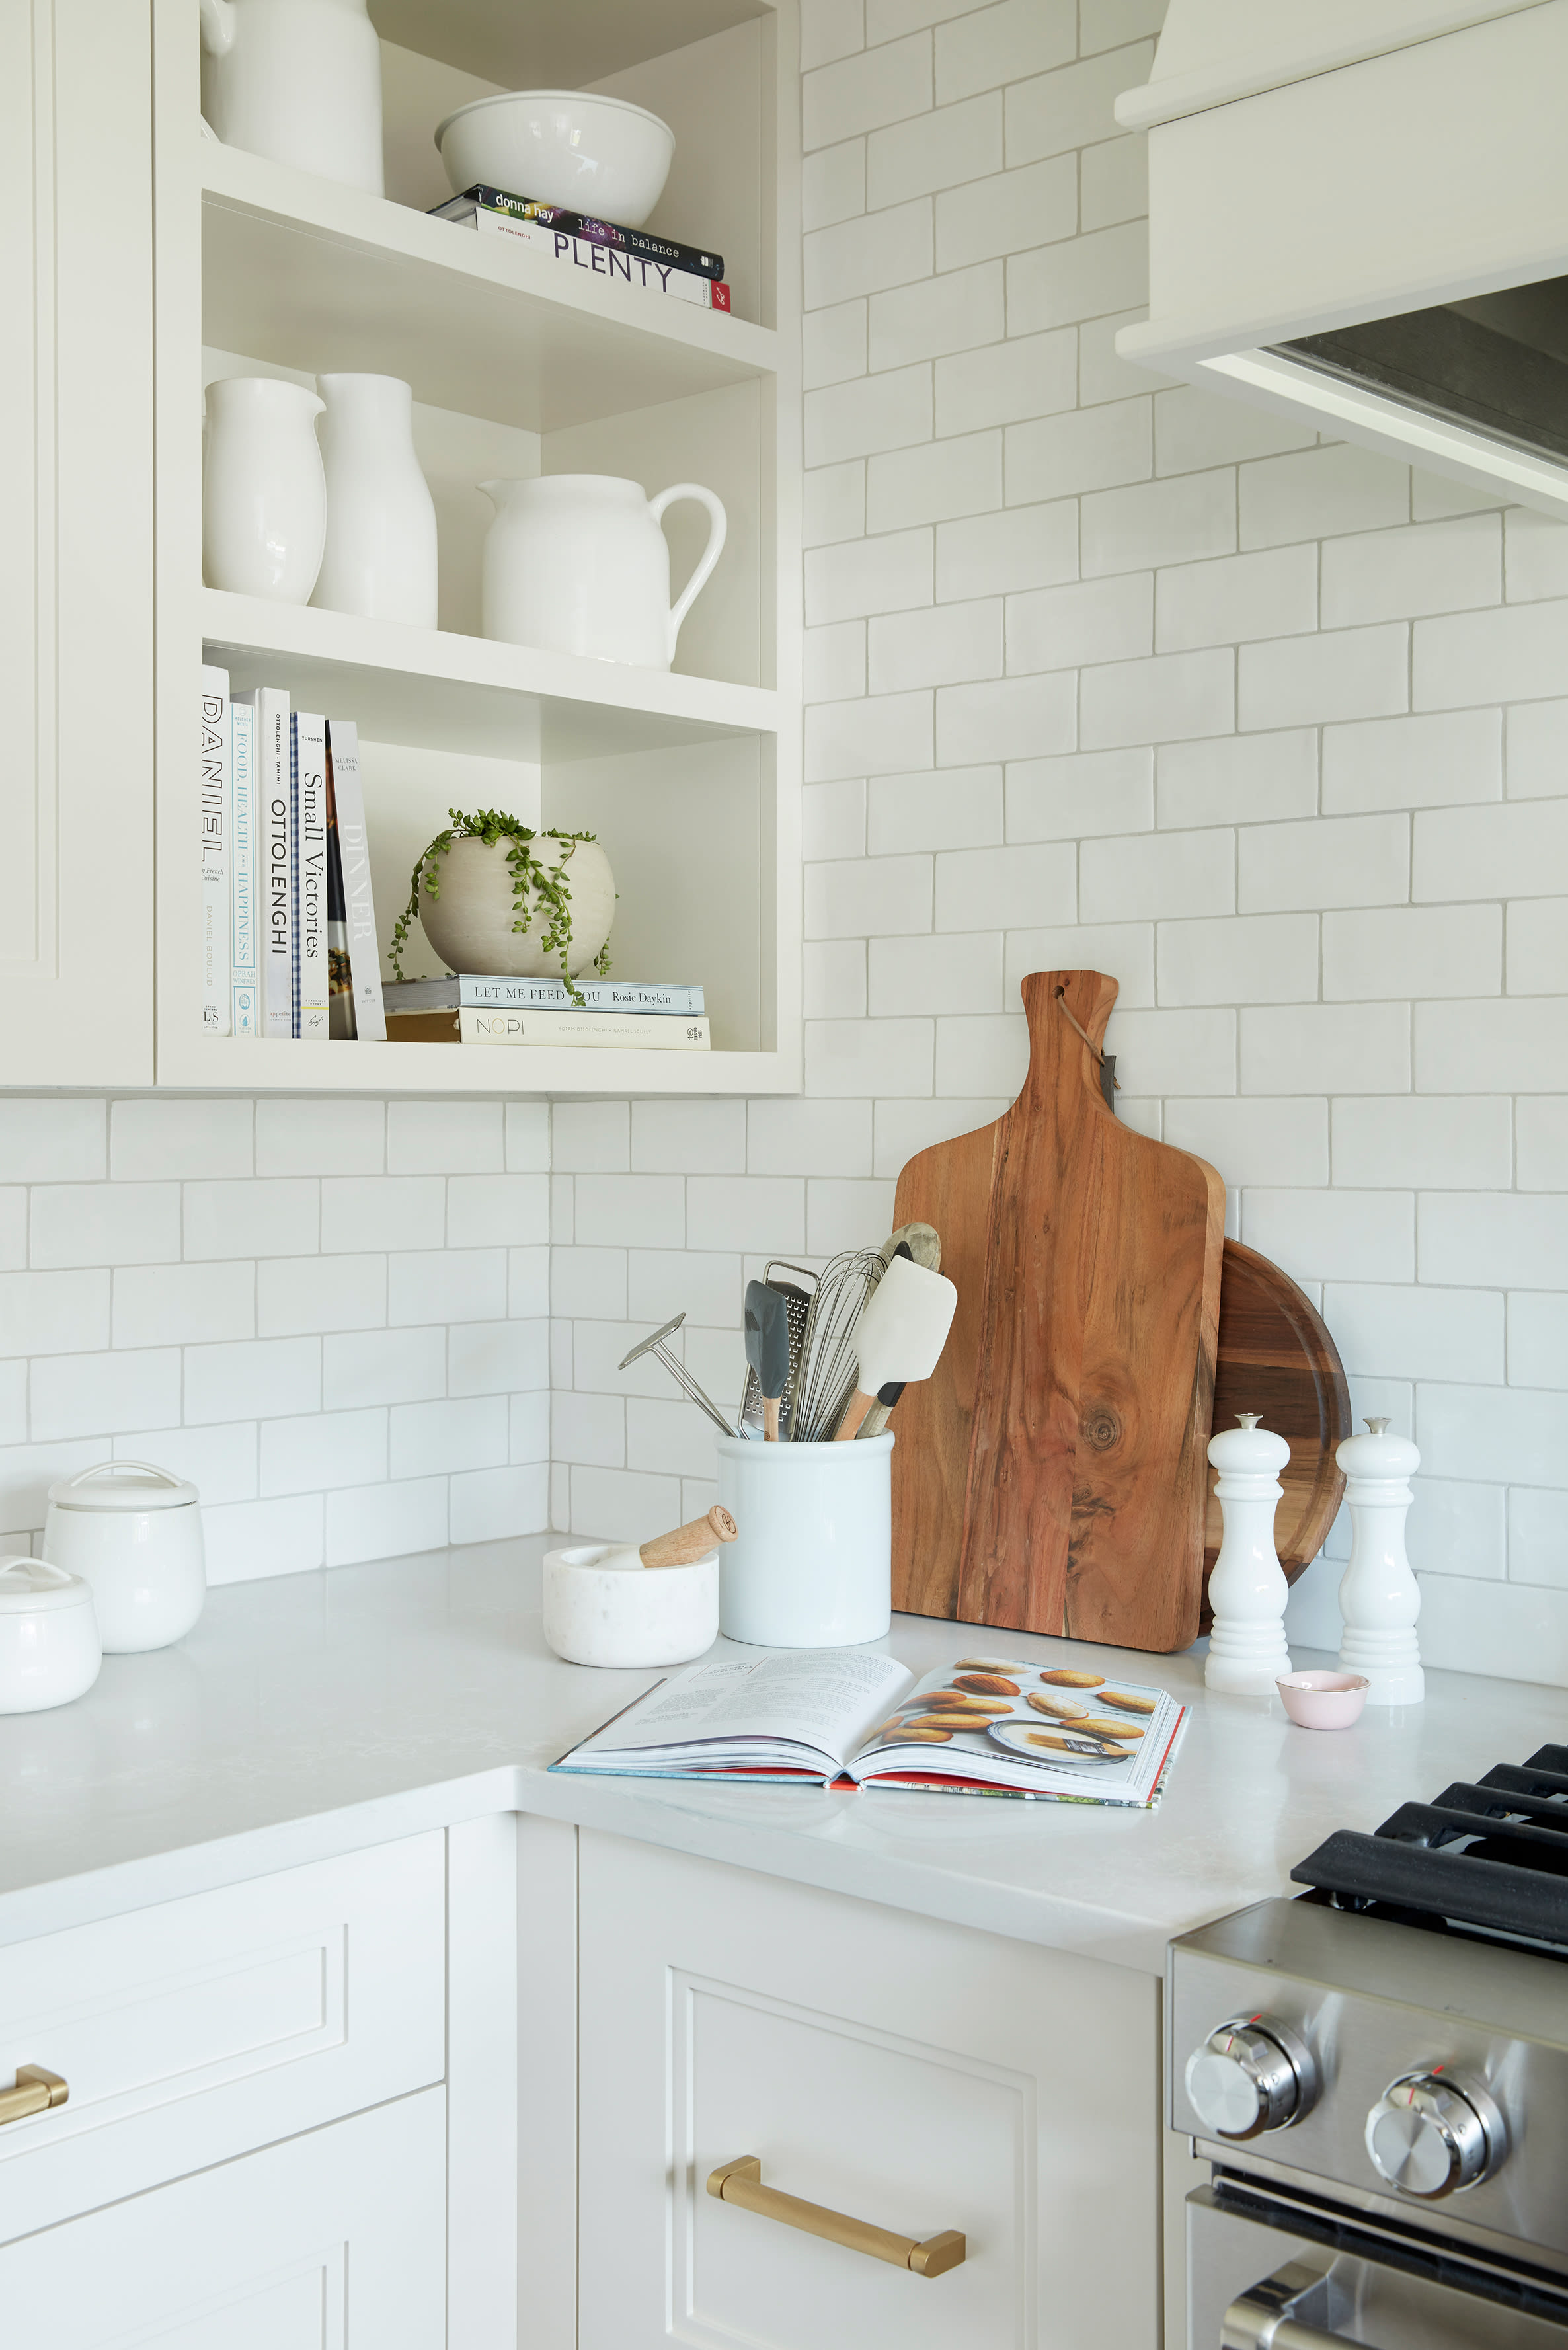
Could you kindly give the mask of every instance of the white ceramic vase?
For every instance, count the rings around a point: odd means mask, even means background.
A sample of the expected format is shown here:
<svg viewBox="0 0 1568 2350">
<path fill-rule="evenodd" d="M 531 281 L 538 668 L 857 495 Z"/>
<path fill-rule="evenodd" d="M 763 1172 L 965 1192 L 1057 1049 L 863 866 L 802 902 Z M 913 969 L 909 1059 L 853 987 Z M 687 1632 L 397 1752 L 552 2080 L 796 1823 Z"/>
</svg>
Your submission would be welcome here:
<svg viewBox="0 0 1568 2350">
<path fill-rule="evenodd" d="M 559 949 L 543 950 L 543 927 L 536 918 L 524 933 L 514 930 L 514 875 L 507 860 L 510 843 L 504 837 L 492 845 L 474 838 L 457 838 L 437 861 L 438 894 L 433 899 L 421 882 L 420 920 L 431 946 L 452 972 L 507 977 L 560 977 Z M 608 937 L 614 915 L 616 886 L 607 858 L 596 841 L 569 842 L 542 832 L 529 846 L 535 858 L 545 867 L 564 867 L 573 910 L 568 965 L 574 977 L 587 970 Z"/>
<path fill-rule="evenodd" d="M 290 604 L 307 603 L 320 567 L 326 531 L 326 484 L 314 421 L 324 404 L 313 391 L 282 380 L 234 378 L 215 381 L 206 389 L 207 429 L 203 472 L 203 577 L 213 588 Z"/>
<path fill-rule="evenodd" d="M 380 47 L 364 0 L 200 0 L 203 115 L 223 142 L 379 195 L 383 193 Z"/>
<path fill-rule="evenodd" d="M 1367 1435 L 1345 1439 L 1336 1449 L 1336 1461 L 1346 1476 L 1346 1498 L 1352 1520 L 1352 1553 L 1338 1595 L 1344 1627 L 1339 1660 L 1342 1670 L 1366 1677 L 1368 1704 L 1413 1705 L 1424 1700 L 1424 1677 L 1415 1627 L 1420 1607 L 1419 1590 L 1406 1551 L 1405 1524 L 1413 1496 L 1408 1480 L 1421 1461 L 1414 1443 L 1390 1433 L 1386 1418 L 1367 1418 Z"/>
<path fill-rule="evenodd" d="M 638 482 L 607 475 L 566 474 L 526 480 L 495 480 L 480 484 L 498 509 L 484 543 L 482 631 L 488 639 L 668 671 L 672 662 L 680 625 L 719 560 L 728 528 L 723 505 L 712 492 L 696 484 L 676 484 L 649 501 Z M 693 500 L 707 508 L 711 525 L 707 545 L 680 599 L 670 608 L 669 545 L 660 525 L 666 509 L 679 500 Z"/>
<path fill-rule="evenodd" d="M 1220 1472 L 1214 1488 L 1223 1512 L 1223 1541 L 1209 1583 L 1213 1622 L 1204 1679 L 1208 1687 L 1236 1694 L 1272 1696 L 1277 1680 L 1292 1669 L 1282 1624 L 1289 1589 L 1275 1550 L 1272 1523 L 1282 1490 L 1277 1476 L 1291 1456 L 1286 1440 L 1258 1426 L 1259 1414 L 1241 1414 L 1237 1428 L 1220 1431 L 1208 1446 L 1208 1459 Z"/>
<path fill-rule="evenodd" d="M 320 608 L 433 629 L 438 615 L 437 527 L 434 504 L 413 446 L 411 389 L 402 380 L 380 375 L 336 373 L 316 379 L 326 410 L 320 435 L 327 501 L 324 555 L 311 601 Z"/>
</svg>

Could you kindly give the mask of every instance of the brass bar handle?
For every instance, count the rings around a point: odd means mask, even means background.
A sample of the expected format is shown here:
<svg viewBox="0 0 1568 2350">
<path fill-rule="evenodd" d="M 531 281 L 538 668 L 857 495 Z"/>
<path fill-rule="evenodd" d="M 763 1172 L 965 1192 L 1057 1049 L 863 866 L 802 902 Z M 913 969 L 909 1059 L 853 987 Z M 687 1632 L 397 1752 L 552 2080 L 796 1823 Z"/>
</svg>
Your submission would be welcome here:
<svg viewBox="0 0 1568 2350">
<path fill-rule="evenodd" d="M 922 2242 L 763 2185 L 760 2158 L 745 2156 L 722 2165 L 710 2174 L 706 2187 L 711 2196 L 926 2277 L 937 2277 L 964 2262 L 968 2250 L 962 2231 L 946 2230 Z"/>
<path fill-rule="evenodd" d="M 64 2078 L 34 2064 L 16 2066 L 16 2086 L 0 2091 L 0 2126 L 64 2105 L 68 2099 L 68 2086 Z"/>
</svg>

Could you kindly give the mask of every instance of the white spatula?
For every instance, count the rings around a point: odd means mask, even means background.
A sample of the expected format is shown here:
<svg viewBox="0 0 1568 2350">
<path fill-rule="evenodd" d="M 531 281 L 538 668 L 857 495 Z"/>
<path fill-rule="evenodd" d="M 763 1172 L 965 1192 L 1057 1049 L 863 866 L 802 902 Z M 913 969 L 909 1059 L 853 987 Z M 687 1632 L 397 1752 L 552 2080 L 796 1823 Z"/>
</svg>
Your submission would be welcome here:
<svg viewBox="0 0 1568 2350">
<path fill-rule="evenodd" d="M 835 1441 L 853 1439 L 881 1389 L 893 1383 L 905 1384 L 929 1377 L 940 1356 L 956 1308 L 957 1292 L 952 1281 L 905 1257 L 893 1258 L 860 1315 L 852 1340 L 857 1364 L 857 1385 L 835 1434 Z"/>
</svg>

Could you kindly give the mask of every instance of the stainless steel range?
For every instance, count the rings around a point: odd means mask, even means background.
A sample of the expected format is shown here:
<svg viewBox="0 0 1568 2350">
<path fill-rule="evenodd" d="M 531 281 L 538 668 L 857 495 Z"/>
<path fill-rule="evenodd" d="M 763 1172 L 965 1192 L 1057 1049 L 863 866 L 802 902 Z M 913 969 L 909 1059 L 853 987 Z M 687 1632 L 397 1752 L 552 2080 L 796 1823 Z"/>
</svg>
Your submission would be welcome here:
<svg viewBox="0 0 1568 2350">
<path fill-rule="evenodd" d="M 1168 1985 L 1170 2117 L 1212 2169 L 1188 2202 L 1189 2350 L 1330 2350 L 1339 2343 L 1392 2350 L 1568 2350 L 1568 1747 L 1552 1746 L 1398 1811 L 1373 1835 L 1338 1831 L 1292 1874 L 1311 1891 L 1259 1904 L 1173 1943 Z"/>
</svg>

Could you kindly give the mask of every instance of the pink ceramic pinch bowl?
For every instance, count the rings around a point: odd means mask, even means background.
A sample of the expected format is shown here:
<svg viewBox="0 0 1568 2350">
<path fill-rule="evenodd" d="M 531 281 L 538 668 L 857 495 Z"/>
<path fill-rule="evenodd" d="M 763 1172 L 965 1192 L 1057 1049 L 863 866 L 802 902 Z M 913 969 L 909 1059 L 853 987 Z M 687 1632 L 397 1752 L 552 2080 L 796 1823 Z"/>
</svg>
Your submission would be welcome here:
<svg viewBox="0 0 1568 2350">
<path fill-rule="evenodd" d="M 1299 1671 L 1280 1679 L 1276 1684 L 1290 1720 L 1298 1725 L 1315 1730 L 1336 1730 L 1351 1726 L 1363 1713 L 1369 1681 L 1364 1677 L 1335 1671 Z"/>
</svg>

